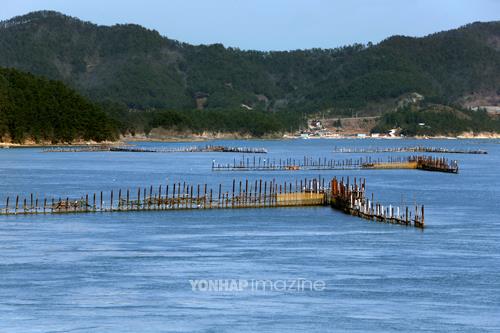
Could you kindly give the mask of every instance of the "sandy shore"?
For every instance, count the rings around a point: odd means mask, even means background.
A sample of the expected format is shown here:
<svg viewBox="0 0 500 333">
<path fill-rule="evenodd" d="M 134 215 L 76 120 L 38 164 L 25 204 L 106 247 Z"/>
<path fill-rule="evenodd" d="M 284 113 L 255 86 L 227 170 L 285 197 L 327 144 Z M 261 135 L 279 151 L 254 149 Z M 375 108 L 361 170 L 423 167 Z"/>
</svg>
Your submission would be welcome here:
<svg viewBox="0 0 500 333">
<path fill-rule="evenodd" d="M 143 134 L 132 136 L 123 136 L 117 141 L 107 141 L 103 142 L 87 141 L 79 141 L 71 143 L 62 143 L 52 144 L 54 143 L 27 142 L 22 144 L 6 142 L 0 142 L 0 148 L 26 148 L 51 147 L 88 146 L 125 145 L 129 142 L 203 142 L 213 140 L 286 140 L 302 139 L 300 137 L 287 134 L 283 135 L 272 135 L 265 137 L 260 137 L 244 136 L 232 133 L 223 133 L 209 134 L 205 133 L 198 135 L 191 134 L 177 135 L 160 135 L 156 134 L 157 135 L 147 136 Z M 500 139 L 500 133 L 463 133 L 455 137 L 445 136 L 427 136 L 405 137 L 372 137 L 368 136 L 363 138 L 350 136 L 320 137 L 311 136 L 307 139 L 327 139 L 331 140 L 346 139 L 353 139 L 362 140 L 371 139 L 394 140 L 408 139 L 425 140 L 445 140 L 468 139 Z"/>
</svg>

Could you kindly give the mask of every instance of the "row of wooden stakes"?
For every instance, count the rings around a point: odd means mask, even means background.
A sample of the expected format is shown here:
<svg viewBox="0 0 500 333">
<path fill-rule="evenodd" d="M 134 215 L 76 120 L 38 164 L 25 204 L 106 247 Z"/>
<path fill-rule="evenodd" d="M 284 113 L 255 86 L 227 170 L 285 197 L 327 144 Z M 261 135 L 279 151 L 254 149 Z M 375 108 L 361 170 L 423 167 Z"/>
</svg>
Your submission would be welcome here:
<svg viewBox="0 0 500 333">
<path fill-rule="evenodd" d="M 237 182 L 233 180 L 231 191 L 223 190 L 221 183 L 216 191 L 204 184 L 191 185 L 185 182 L 163 186 L 144 188 L 137 188 L 134 198 L 130 189 L 116 191 L 112 190 L 107 194 L 102 191 L 90 195 L 86 194 L 77 199 L 68 197 L 64 198 L 39 199 L 37 195 L 31 194 L 23 198 L 18 195 L 11 205 L 10 197 L 6 198 L 5 207 L 0 210 L 0 214 L 27 214 L 50 213 L 82 212 L 123 211 L 152 210 L 210 208 L 232 208 L 286 206 L 291 205 L 289 201 L 301 201 L 300 196 L 290 196 L 285 200 L 283 195 L 306 193 L 324 193 L 325 180 L 306 179 L 300 181 L 279 183 L 274 179 L 269 181 L 260 179 L 253 182 L 248 180 Z"/>
<path fill-rule="evenodd" d="M 408 153 L 424 153 L 447 154 L 488 154 L 488 152 L 484 150 L 476 149 L 454 149 L 439 147 L 434 147 L 416 146 L 414 147 L 399 147 L 377 148 L 355 148 L 337 147 L 332 151 L 335 153 Z"/>
<path fill-rule="evenodd" d="M 239 181 L 233 180 L 231 190 L 224 190 L 221 183 L 216 191 L 204 184 L 191 185 L 186 183 L 175 183 L 171 185 L 145 188 L 138 188 L 133 197 L 130 189 L 109 192 L 109 197 L 103 191 L 90 195 L 86 194 L 77 199 L 64 198 L 39 200 L 37 196 L 32 194 L 27 198 L 20 199 L 17 195 L 13 206 L 7 196 L 4 208 L 0 210 L 0 214 L 6 215 L 25 214 L 49 214 L 72 213 L 134 211 L 197 209 L 257 208 L 273 207 L 327 205 L 351 215 L 377 221 L 409 225 L 422 228 L 424 224 L 424 209 L 422 205 L 420 216 L 416 209 L 413 217 L 406 206 L 406 210 L 397 207 L 384 206 L 374 201 L 366 198 L 365 193 L 365 180 L 359 181 L 354 177 L 354 183 L 350 184 L 350 179 L 345 183 L 343 179 L 339 181 L 335 178 L 325 184 L 325 178 L 304 179 L 299 181 L 278 183 L 275 179 L 271 180 Z"/>
<path fill-rule="evenodd" d="M 458 173 L 458 165 L 456 161 L 449 161 L 443 158 L 435 158 L 431 156 L 388 157 L 385 161 L 381 158 L 375 159 L 371 157 L 337 160 L 333 159 L 321 158 L 314 159 L 310 157 L 306 157 L 297 160 L 292 158 L 275 160 L 256 158 L 254 155 L 253 159 L 243 156 L 238 162 L 235 158 L 232 163 L 222 164 L 212 160 L 212 171 L 286 171 L 309 170 L 343 170 L 366 169 L 419 169 L 429 171 L 433 171 L 454 173 Z"/>
<path fill-rule="evenodd" d="M 354 177 L 354 183 L 350 183 L 349 176 L 346 183 L 343 177 L 340 181 L 336 177 L 331 180 L 331 189 L 329 201 L 332 207 L 343 211 L 348 214 L 370 220 L 381 222 L 405 225 L 420 228 L 424 228 L 424 206 L 415 205 L 415 209 L 413 215 L 408 206 L 403 207 L 388 205 L 384 205 L 375 201 L 373 192 L 370 199 L 366 197 L 365 183 L 365 179 L 357 181 Z"/>
</svg>

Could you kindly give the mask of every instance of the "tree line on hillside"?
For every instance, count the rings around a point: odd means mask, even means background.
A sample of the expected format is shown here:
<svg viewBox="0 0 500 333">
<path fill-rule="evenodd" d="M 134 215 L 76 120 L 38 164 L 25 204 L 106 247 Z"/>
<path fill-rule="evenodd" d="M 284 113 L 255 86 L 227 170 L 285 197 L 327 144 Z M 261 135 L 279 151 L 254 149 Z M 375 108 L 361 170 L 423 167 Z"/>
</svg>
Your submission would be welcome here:
<svg viewBox="0 0 500 333">
<path fill-rule="evenodd" d="M 249 110 L 216 109 L 202 110 L 159 110 L 143 111 L 129 110 L 121 104 L 106 102 L 96 104 L 81 96 L 72 89 L 67 87 L 64 83 L 39 77 L 13 69 L 0 68 L 0 141 L 7 141 L 18 143 L 29 141 L 44 143 L 71 143 L 78 140 L 93 140 L 98 142 L 108 140 L 116 140 L 120 134 L 134 134 L 138 132 L 148 132 L 153 128 L 160 127 L 172 130 L 199 133 L 206 131 L 213 132 L 228 132 L 260 136 L 294 130 L 304 121 L 296 113 L 277 113 Z"/>
<path fill-rule="evenodd" d="M 268 112 L 256 110 L 228 109 L 215 109 L 199 110 L 195 109 L 185 110 L 175 110 L 163 109 L 144 111 L 130 110 L 119 104 L 108 102 L 100 104 L 110 117 L 115 119 L 121 134 L 125 135 L 130 134 L 144 133 L 148 134 L 153 128 L 162 128 L 178 132 L 188 132 L 199 134 L 204 132 L 217 133 L 232 133 L 257 137 L 269 135 L 276 135 L 281 133 L 294 131 L 305 125 L 305 120 L 301 114 L 292 112 Z"/>
<path fill-rule="evenodd" d="M 493 117 L 484 110 L 475 110 L 465 109 L 458 106 L 429 105 L 424 107 L 407 106 L 396 111 L 384 114 L 376 127 L 372 129 L 372 133 L 385 133 L 394 128 L 399 128 L 404 136 L 429 136 L 444 135 L 455 136 L 467 132 L 487 132 L 496 133 L 500 132 L 500 117 Z"/>
<path fill-rule="evenodd" d="M 134 25 L 97 26 L 56 12 L 34 12 L 8 21 L 0 29 L 0 66 L 11 66 L 65 82 L 93 100 L 119 103 L 130 109 L 149 110 L 154 109 L 191 110 L 196 107 L 195 97 L 200 93 L 208 96 L 204 108 L 238 110 L 243 103 L 261 111 L 294 111 L 300 113 L 312 113 L 333 110 L 339 114 L 351 109 L 364 110 L 368 105 L 396 98 L 402 94 L 414 92 L 449 104 L 471 93 L 494 93 L 500 85 L 500 59 L 495 42 L 500 36 L 500 22 L 478 23 L 421 38 L 394 36 L 376 45 L 357 44 L 334 49 L 317 49 L 273 52 L 245 51 L 234 48 L 227 48 L 220 44 L 195 46 L 162 37 L 158 32 Z"/>
<path fill-rule="evenodd" d="M 37 77 L 12 69 L 0 69 L 0 139 L 21 143 L 27 140 L 38 142 L 69 143 L 79 140 L 89 140 L 100 141 L 117 139 L 119 134 L 147 133 L 154 128 L 163 128 L 180 132 L 200 133 L 205 132 L 216 132 L 235 133 L 257 137 L 292 131 L 304 125 L 303 115 L 297 112 L 273 112 L 258 110 L 227 109 L 187 110 L 177 110 L 161 109 L 146 111 L 131 110 L 118 103 L 106 102 L 94 104 L 60 82 Z M 403 134 L 410 136 L 419 135 L 455 135 L 465 132 L 500 132 L 500 119 L 489 116 L 484 110 L 474 111 L 456 106 L 445 106 L 426 101 L 416 105 L 408 105 L 395 112 L 389 112 L 382 117 L 372 132 L 386 132 L 393 128 L 401 128 Z"/>
<path fill-rule="evenodd" d="M 33 76 L 27 73 L 23 73 L 13 69 L 0 69 L 0 135 L 1 141 L 8 141 L 20 143 L 30 140 L 37 142 L 68 143 L 78 140 L 91 140 L 100 141 L 116 139 L 118 133 L 115 121 L 110 118 L 101 108 L 79 95 L 73 90 L 67 87 L 63 83 Z"/>
<path fill-rule="evenodd" d="M 316 49 L 273 52 L 247 51 L 225 47 L 220 44 L 195 46 L 162 37 L 158 32 L 131 24 L 100 26 L 55 12 L 44 11 L 32 13 L 0 23 L 0 66 L 15 68 L 61 82 L 35 78 L 3 69 L 0 85 L 0 135 L 19 142 L 28 138 L 59 142 L 90 138 L 97 141 L 116 137 L 118 133 L 146 132 L 155 127 L 198 132 L 235 132 L 257 136 L 297 129 L 304 124 L 305 116 L 321 113 L 331 116 L 376 115 L 390 111 L 400 96 L 415 92 L 424 96 L 426 101 L 444 105 L 453 104 L 468 96 L 497 94 L 500 83 L 500 57 L 496 40 L 500 39 L 500 22 L 478 23 L 420 38 L 393 36 L 376 45 L 357 44 L 333 49 Z M 384 129 L 397 123 L 403 125 L 409 133 L 435 133 L 449 130 L 444 120 L 449 116 L 459 132 L 465 128 L 496 128 L 483 112 L 469 114 L 467 110 L 449 113 L 426 110 L 403 109 L 383 117 L 377 129 Z M 436 123 L 432 128 L 415 127 L 415 121 L 425 116 L 424 121 Z M 196 96 L 204 96 L 207 100 L 197 105 Z M 253 110 L 246 110 L 241 104 L 249 105 Z M 201 104 L 204 110 L 195 110 Z"/>
</svg>

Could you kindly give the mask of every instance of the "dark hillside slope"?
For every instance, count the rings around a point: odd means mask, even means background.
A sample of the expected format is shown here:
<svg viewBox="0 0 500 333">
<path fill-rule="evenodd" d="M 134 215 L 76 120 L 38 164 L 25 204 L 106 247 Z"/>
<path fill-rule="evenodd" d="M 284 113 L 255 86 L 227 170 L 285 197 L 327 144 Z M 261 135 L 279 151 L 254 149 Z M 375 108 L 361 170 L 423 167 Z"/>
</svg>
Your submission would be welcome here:
<svg viewBox="0 0 500 333">
<path fill-rule="evenodd" d="M 66 82 L 74 88 L 95 100 L 117 102 L 135 109 L 165 108 L 179 110 L 193 109 L 197 106 L 212 109 L 240 109 L 242 103 L 255 109 L 279 111 L 315 112 L 327 110 L 362 110 L 371 104 L 393 100 L 402 94 L 416 92 L 435 102 L 444 103 L 462 103 L 472 106 L 483 103 L 500 104 L 500 22 L 478 23 L 420 38 L 394 36 L 374 46 L 354 45 L 336 49 L 319 49 L 276 52 L 244 51 L 216 44 L 196 46 L 178 42 L 161 36 L 157 32 L 135 25 L 99 26 L 54 12 L 43 11 L 20 16 L 0 24 L 0 66 L 12 67 Z"/>
<path fill-rule="evenodd" d="M 0 142 L 6 142 L 23 143 L 27 141 L 61 143 L 70 143 L 76 140 L 92 140 L 97 141 L 112 140 L 116 138 L 117 132 L 114 121 L 108 118 L 100 108 L 60 82 L 37 77 L 12 69 L 0 69 Z"/>
</svg>

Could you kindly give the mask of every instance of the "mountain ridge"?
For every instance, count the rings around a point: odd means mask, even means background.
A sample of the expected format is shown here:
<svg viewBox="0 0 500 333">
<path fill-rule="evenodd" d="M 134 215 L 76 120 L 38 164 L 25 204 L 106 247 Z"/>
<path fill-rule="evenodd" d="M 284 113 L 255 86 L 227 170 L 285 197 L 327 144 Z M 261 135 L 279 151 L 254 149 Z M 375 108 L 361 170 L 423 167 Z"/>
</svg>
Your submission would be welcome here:
<svg viewBox="0 0 500 333">
<path fill-rule="evenodd" d="M 292 112 L 298 114 L 326 113 L 335 116 L 350 115 L 354 111 L 367 115 L 379 115 L 397 108 L 397 100 L 406 93 L 422 94 L 428 102 L 443 104 L 457 104 L 466 107 L 500 104 L 500 21 L 470 23 L 456 29 L 434 33 L 423 37 L 391 36 L 374 45 L 355 44 L 333 49 L 316 49 L 281 51 L 257 51 L 226 47 L 221 44 L 193 45 L 163 37 L 159 32 L 134 24 L 99 25 L 53 11 L 39 11 L 15 17 L 0 23 L 0 66 L 15 68 L 52 79 L 60 80 L 95 101 L 117 103 L 129 109 L 146 110 L 150 109 L 191 110 L 195 109 L 226 110 L 258 110 L 268 112 Z"/>
</svg>

